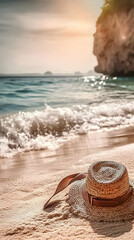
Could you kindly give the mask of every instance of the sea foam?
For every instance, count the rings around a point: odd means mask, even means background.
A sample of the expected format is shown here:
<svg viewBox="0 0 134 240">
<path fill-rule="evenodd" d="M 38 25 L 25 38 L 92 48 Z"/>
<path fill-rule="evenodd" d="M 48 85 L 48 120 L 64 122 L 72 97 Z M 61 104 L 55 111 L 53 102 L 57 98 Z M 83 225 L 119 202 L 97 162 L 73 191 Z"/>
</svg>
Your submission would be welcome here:
<svg viewBox="0 0 134 240">
<path fill-rule="evenodd" d="M 25 151 L 47 149 L 54 149 L 56 148 L 65 141 L 77 135 L 82 134 L 86 134 L 91 131 L 100 130 L 105 130 L 114 129 L 122 127 L 134 125 L 134 101 L 119 101 L 117 102 L 111 102 L 103 104 L 99 104 L 95 106 L 81 105 L 75 105 L 71 107 L 57 108 L 53 108 L 49 106 L 45 107 L 44 111 L 24 112 L 20 112 L 13 115 L 9 115 L 1 117 L 0 124 L 0 156 L 5 157 L 10 157 L 17 153 Z"/>
</svg>

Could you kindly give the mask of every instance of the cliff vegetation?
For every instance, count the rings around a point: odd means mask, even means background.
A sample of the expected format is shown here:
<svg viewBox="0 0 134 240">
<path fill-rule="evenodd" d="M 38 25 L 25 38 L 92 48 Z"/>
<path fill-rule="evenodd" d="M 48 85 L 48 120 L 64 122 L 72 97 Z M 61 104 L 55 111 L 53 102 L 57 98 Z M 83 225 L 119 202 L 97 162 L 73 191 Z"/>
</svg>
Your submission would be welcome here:
<svg viewBox="0 0 134 240">
<path fill-rule="evenodd" d="M 134 76 L 134 0 L 106 0 L 102 8 L 102 12 L 98 19 L 96 26 L 96 32 L 94 35 L 94 47 L 93 52 L 97 59 L 98 64 L 95 68 L 95 72 L 102 73 L 108 75 L 130 75 Z"/>
</svg>

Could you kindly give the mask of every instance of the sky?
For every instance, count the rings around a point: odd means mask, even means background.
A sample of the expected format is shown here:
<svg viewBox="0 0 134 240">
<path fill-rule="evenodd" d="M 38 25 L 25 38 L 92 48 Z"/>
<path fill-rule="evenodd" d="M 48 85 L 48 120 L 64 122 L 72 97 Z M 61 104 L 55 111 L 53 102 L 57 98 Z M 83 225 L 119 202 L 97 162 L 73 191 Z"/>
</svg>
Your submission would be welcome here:
<svg viewBox="0 0 134 240">
<path fill-rule="evenodd" d="M 95 27 L 96 21 L 101 11 L 101 7 L 103 4 L 104 0 L 0 0 L 0 73 L 43 73 L 46 71 L 51 71 L 54 73 L 72 73 L 76 71 L 85 72 L 93 69 L 96 64 L 96 59 L 92 52 L 93 50 L 93 34 L 95 31 Z"/>
</svg>

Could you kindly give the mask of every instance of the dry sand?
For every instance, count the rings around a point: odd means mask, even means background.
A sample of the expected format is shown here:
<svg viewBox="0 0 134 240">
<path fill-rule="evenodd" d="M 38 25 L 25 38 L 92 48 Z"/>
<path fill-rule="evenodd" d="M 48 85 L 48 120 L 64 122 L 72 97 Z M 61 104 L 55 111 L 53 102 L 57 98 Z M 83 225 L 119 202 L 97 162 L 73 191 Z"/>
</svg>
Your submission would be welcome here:
<svg viewBox="0 0 134 240">
<path fill-rule="evenodd" d="M 44 211 L 42 209 L 45 202 L 52 194 L 60 180 L 67 175 L 78 172 L 85 172 L 91 163 L 98 160 L 113 160 L 121 162 L 126 165 L 131 179 L 134 180 L 134 138 L 133 129 L 127 129 L 104 133 L 93 133 L 88 136 L 82 136 L 74 139 L 66 143 L 61 147 L 54 151 L 45 151 L 25 153 L 10 159 L 0 159 L 0 239 L 3 240 L 11 239 L 16 240 L 38 239 L 43 240 L 57 240 L 96 239 L 125 239 L 134 240 L 134 221 L 114 223 L 102 223 L 90 222 L 85 219 L 81 219 L 71 213 L 70 208 L 67 201 L 68 197 L 68 189 L 65 190 L 56 197 L 53 205 Z"/>
</svg>

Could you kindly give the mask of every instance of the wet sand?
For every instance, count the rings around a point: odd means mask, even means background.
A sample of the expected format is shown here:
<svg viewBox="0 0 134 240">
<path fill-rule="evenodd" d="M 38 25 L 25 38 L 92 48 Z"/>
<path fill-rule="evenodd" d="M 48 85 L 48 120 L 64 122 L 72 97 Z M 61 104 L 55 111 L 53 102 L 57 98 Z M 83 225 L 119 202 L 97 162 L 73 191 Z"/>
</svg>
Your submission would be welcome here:
<svg viewBox="0 0 134 240">
<path fill-rule="evenodd" d="M 89 165 L 95 161 L 102 160 L 113 160 L 124 163 L 128 169 L 129 175 L 132 180 L 134 180 L 134 162 L 133 158 L 134 144 L 134 130 L 131 128 L 117 130 L 103 133 L 91 133 L 88 135 L 83 135 L 66 142 L 62 146 L 55 150 L 51 151 L 49 150 L 33 152 L 28 152 L 14 157 L 10 159 L 2 158 L 0 160 L 0 239 L 13 239 L 17 240 L 30 239 L 55 239 L 62 240 L 69 239 L 73 240 L 78 239 L 127 239 L 134 240 L 134 222 L 106 223 L 91 223 L 84 219 L 81 219 L 73 215 L 70 210 L 67 200 L 68 196 L 68 189 L 65 190 L 56 197 L 55 198 L 56 201 L 54 205 L 43 212 L 42 208 L 45 202 L 52 194 L 60 180 L 67 175 L 78 172 L 86 172 Z"/>
</svg>

